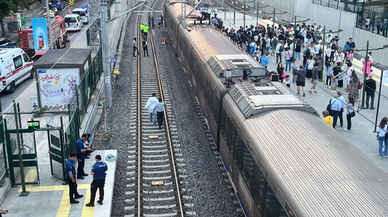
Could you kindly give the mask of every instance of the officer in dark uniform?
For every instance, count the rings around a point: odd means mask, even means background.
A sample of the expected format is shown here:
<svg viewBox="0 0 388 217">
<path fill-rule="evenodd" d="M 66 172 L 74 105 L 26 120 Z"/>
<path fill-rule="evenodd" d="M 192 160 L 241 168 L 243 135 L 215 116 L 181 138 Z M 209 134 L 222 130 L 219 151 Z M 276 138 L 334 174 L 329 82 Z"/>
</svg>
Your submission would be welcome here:
<svg viewBox="0 0 388 217">
<path fill-rule="evenodd" d="M 106 162 L 102 162 L 101 155 L 96 155 L 95 160 L 96 158 L 96 163 L 92 166 L 93 181 L 91 184 L 91 193 L 90 202 L 85 206 L 91 207 L 95 206 L 94 205 L 97 188 L 99 189 L 99 194 L 100 198 L 97 202 L 101 205 L 103 204 L 104 190 L 105 178 L 107 169 L 108 169 Z"/>
<path fill-rule="evenodd" d="M 83 195 L 81 195 L 77 192 L 76 173 L 75 166 L 74 164 L 77 160 L 77 155 L 73 153 L 71 153 L 69 158 L 65 160 L 66 172 L 65 177 L 68 183 L 69 187 L 69 194 L 70 202 L 71 204 L 80 203 L 76 199 L 82 198 Z"/>
<path fill-rule="evenodd" d="M 83 179 L 83 176 L 87 176 L 88 174 L 84 172 L 84 166 L 85 164 L 86 152 L 91 149 L 85 146 L 85 142 L 87 142 L 87 135 L 85 134 L 83 134 L 81 138 L 82 139 L 78 139 L 76 144 L 77 152 L 78 163 L 77 172 L 78 176 L 76 177 L 79 179 Z"/>
</svg>

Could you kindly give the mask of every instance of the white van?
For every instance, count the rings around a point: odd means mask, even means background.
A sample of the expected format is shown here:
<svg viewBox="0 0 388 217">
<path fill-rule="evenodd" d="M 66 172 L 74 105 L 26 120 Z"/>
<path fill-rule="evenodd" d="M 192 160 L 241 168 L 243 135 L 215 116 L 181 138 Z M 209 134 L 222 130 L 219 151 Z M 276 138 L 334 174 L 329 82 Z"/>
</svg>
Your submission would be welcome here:
<svg viewBox="0 0 388 217">
<path fill-rule="evenodd" d="M 78 14 L 80 17 L 83 24 L 88 24 L 89 21 L 88 16 L 88 12 L 86 8 L 76 8 L 72 10 L 73 15 L 74 14 Z"/>
<path fill-rule="evenodd" d="M 77 14 L 68 14 L 64 16 L 65 20 L 64 23 L 65 21 L 66 30 L 69 31 L 80 31 L 82 28 L 82 24 L 80 16 Z"/>
<path fill-rule="evenodd" d="M 17 84 L 22 82 L 28 77 L 33 77 L 33 61 L 29 57 L 22 49 L 18 48 L 6 48 L 4 49 L 0 49 L 0 92 L 3 92 L 5 90 L 12 92 L 15 90 Z"/>
</svg>

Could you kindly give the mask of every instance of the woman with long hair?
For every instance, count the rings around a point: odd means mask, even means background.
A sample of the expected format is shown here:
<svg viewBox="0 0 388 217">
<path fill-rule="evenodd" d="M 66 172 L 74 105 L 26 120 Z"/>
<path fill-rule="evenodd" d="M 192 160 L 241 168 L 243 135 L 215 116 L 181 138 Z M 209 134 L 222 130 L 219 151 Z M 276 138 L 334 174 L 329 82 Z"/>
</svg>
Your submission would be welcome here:
<svg viewBox="0 0 388 217">
<path fill-rule="evenodd" d="M 388 132 L 387 128 L 388 118 L 386 117 L 384 117 L 381 121 L 377 129 L 377 137 L 379 148 L 379 155 L 382 157 L 387 156 L 388 149 L 387 132 Z M 383 143 L 384 145 L 384 153 L 383 150 Z"/>
</svg>

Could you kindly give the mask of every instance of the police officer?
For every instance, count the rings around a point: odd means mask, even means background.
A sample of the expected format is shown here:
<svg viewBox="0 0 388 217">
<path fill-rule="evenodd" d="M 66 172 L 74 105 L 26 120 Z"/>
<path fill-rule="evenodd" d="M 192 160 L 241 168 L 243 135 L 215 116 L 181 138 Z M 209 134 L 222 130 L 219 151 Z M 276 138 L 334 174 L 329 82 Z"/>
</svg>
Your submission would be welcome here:
<svg viewBox="0 0 388 217">
<path fill-rule="evenodd" d="M 86 152 L 91 149 L 87 147 L 86 148 L 85 144 L 87 141 L 87 135 L 85 134 L 83 134 L 81 138 L 77 140 L 77 145 L 76 143 L 77 151 L 77 157 L 78 161 L 77 174 L 78 174 L 77 178 L 79 179 L 83 179 L 83 176 L 87 176 L 88 174 L 84 172 L 84 168 L 85 162 Z"/>
<path fill-rule="evenodd" d="M 97 188 L 99 189 L 99 194 L 100 198 L 97 202 L 101 205 L 103 204 L 104 190 L 105 178 L 107 169 L 108 169 L 106 162 L 102 162 L 101 155 L 96 155 L 95 160 L 96 158 L 96 163 L 92 166 L 93 181 L 91 184 L 91 193 L 90 202 L 85 206 L 91 207 L 95 206 L 94 205 Z"/>
<path fill-rule="evenodd" d="M 65 160 L 66 172 L 65 177 L 68 183 L 69 187 L 69 193 L 70 203 L 73 204 L 80 203 L 76 199 L 82 198 L 83 195 L 80 195 L 77 191 L 76 174 L 75 165 L 74 165 L 77 160 L 77 155 L 73 153 L 71 153 L 69 158 Z"/>
</svg>

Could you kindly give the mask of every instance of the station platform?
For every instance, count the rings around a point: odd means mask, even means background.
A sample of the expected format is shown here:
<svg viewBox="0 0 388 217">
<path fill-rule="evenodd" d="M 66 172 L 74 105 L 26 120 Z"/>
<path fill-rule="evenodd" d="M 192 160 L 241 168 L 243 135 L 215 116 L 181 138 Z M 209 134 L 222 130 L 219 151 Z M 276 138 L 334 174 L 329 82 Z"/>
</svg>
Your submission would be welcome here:
<svg viewBox="0 0 388 217">
<path fill-rule="evenodd" d="M 1 208 L 9 211 L 6 217 L 108 217 L 111 215 L 114 181 L 116 168 L 117 150 L 96 150 L 91 154 L 90 159 L 86 159 L 85 164 L 85 170 L 89 175 L 82 180 L 77 179 L 78 187 L 78 192 L 83 195 L 78 204 L 70 204 L 68 190 L 68 186 L 64 185 L 63 181 L 49 177 L 41 177 L 40 185 L 27 185 L 26 189 L 29 193 L 24 197 L 20 197 L 21 187 L 11 188 Z M 90 199 L 90 184 L 94 178 L 90 174 L 91 167 L 95 162 L 95 155 L 99 154 L 103 157 L 103 161 L 107 163 L 108 167 L 104 190 L 105 191 L 103 205 L 99 205 L 96 201 L 94 207 L 86 207 L 86 205 Z M 96 200 L 97 201 L 99 193 L 97 191 Z"/>
</svg>

